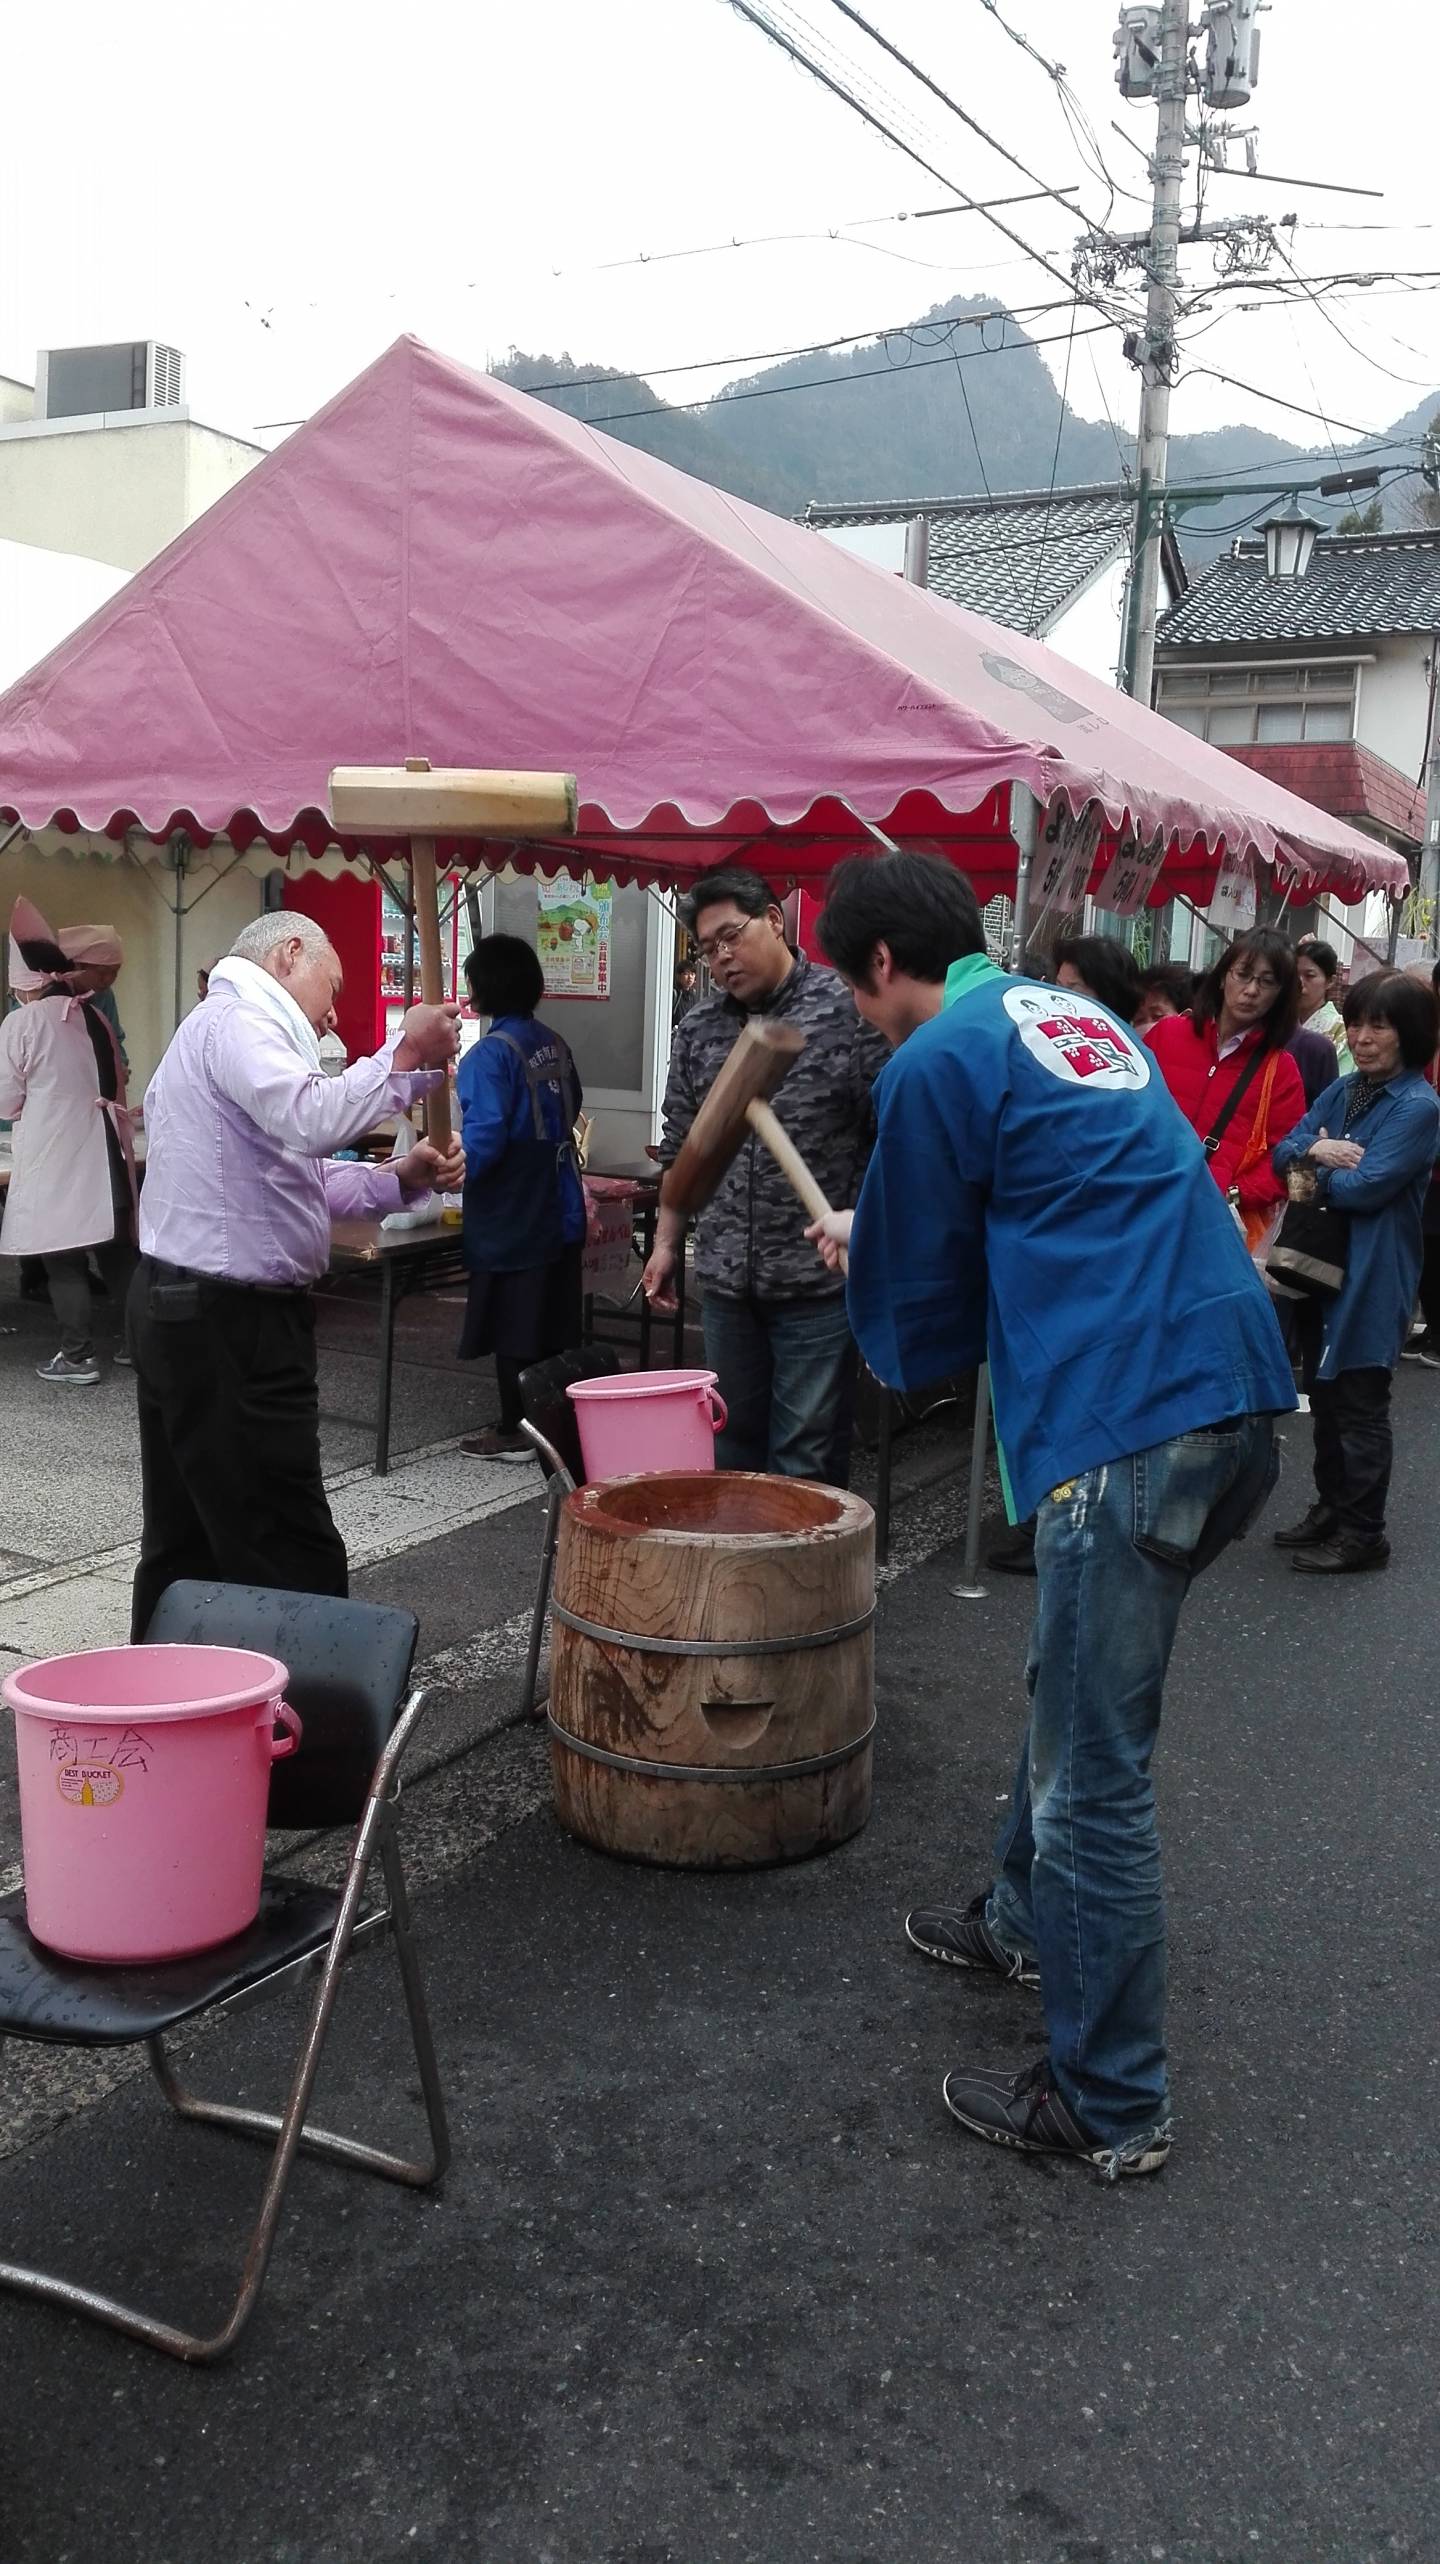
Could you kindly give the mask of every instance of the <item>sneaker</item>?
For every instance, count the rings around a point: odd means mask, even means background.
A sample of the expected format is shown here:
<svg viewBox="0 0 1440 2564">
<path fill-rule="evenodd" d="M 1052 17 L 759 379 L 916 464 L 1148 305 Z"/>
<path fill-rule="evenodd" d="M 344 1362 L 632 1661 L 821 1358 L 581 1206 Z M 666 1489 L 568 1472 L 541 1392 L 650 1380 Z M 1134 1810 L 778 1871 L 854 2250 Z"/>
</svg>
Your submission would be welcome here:
<svg viewBox="0 0 1440 2564">
<path fill-rule="evenodd" d="M 1035 1548 L 1035 1522 L 1033 1518 L 1008 1528 L 993 1541 L 985 1552 L 985 1565 L 999 1572 L 1028 1576 L 1036 1575 Z"/>
<path fill-rule="evenodd" d="M 48 1364 L 36 1366 L 36 1376 L 45 1381 L 60 1385 L 87 1386 L 98 1385 L 102 1376 L 92 1354 L 74 1360 L 63 1353 L 57 1353 Z"/>
<path fill-rule="evenodd" d="M 465 1455 L 487 1460 L 513 1462 L 531 1460 L 536 1457 L 533 1447 L 521 1434 L 503 1432 L 497 1427 L 490 1427 L 461 1439 L 458 1447 Z"/>
<path fill-rule="evenodd" d="M 1126 2148 L 1102 2145 L 1080 2125 L 1052 2083 L 1049 2059 L 1043 2058 L 1014 2076 L 976 2069 L 960 2069 L 946 2076 L 943 2087 L 945 2105 L 964 2128 L 987 2141 L 1016 2151 L 1067 2155 L 1088 2164 L 1108 2183 L 1124 2176 L 1155 2173 L 1166 2163 L 1172 2140 L 1168 2121 Z"/>
<path fill-rule="evenodd" d="M 112 1354 L 112 1367 L 123 1369 L 134 1369 L 133 1356 L 123 1348 L 117 1347 Z"/>
<path fill-rule="evenodd" d="M 1338 1527 L 1338 1517 L 1325 1505 L 1316 1501 L 1299 1522 L 1273 1535 L 1273 1544 L 1280 1549 L 1300 1549 L 1326 1541 Z"/>
<path fill-rule="evenodd" d="M 908 1941 L 925 1955 L 954 1966 L 988 1971 L 1004 1980 L 1024 1987 L 1039 1988 L 1040 1978 L 1036 1959 L 1005 1947 L 985 1921 L 988 1897 L 981 1893 L 964 1909 L 915 1909 L 906 1917 L 905 1928 Z"/>
<path fill-rule="evenodd" d="M 1383 1536 L 1370 1540 L 1359 1539 L 1352 1534 L 1337 1532 L 1334 1537 L 1297 1550 L 1291 1560 L 1292 1569 L 1303 1573 L 1342 1574 L 1384 1569 L 1389 1563 L 1391 1553 L 1389 1541 Z"/>
<path fill-rule="evenodd" d="M 1426 1331 L 1413 1336 L 1402 1349 L 1401 1359 L 1419 1364 L 1423 1367 L 1440 1370 L 1440 1346 Z"/>
</svg>

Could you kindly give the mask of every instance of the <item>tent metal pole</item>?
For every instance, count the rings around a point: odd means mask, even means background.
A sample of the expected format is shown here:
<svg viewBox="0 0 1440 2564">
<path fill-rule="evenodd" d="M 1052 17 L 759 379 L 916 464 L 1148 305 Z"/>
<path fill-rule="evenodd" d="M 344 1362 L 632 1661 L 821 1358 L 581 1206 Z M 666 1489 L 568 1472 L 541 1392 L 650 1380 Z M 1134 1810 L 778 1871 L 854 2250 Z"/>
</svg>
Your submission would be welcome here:
<svg viewBox="0 0 1440 2564">
<path fill-rule="evenodd" d="M 1029 787 L 1016 780 L 1009 789 L 1009 825 L 1017 852 L 1016 886 L 1013 907 L 1012 945 L 1009 966 L 1012 971 L 1023 971 L 1028 933 L 1032 867 L 1038 840 L 1039 802 Z"/>
</svg>

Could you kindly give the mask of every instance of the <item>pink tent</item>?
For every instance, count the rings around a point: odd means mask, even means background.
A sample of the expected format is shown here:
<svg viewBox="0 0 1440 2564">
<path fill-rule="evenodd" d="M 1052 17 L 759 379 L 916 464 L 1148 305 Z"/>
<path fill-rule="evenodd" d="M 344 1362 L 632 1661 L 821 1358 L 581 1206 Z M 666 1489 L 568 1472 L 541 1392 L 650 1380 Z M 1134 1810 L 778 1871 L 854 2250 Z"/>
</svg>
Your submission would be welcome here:
<svg viewBox="0 0 1440 2564">
<path fill-rule="evenodd" d="M 862 824 L 943 847 L 988 895 L 1015 880 L 1006 788 L 1018 780 L 1049 806 L 1103 812 L 1092 877 L 1100 880 L 1123 833 L 1167 842 L 1159 896 L 1211 897 L 1223 852 L 1289 868 L 1301 893 L 1406 889 L 1404 861 L 1032 643 L 852 558 L 820 536 L 716 490 L 403 338 L 0 700 L 0 808 L 34 828 L 231 840 L 318 852 L 335 839 L 324 812 L 331 766 L 403 762 L 573 770 L 581 782 L 579 860 L 623 879 L 682 881 L 740 849 L 777 879 L 812 880 L 867 837 Z M 546 868 L 578 859 L 571 843 L 514 857 Z"/>
</svg>

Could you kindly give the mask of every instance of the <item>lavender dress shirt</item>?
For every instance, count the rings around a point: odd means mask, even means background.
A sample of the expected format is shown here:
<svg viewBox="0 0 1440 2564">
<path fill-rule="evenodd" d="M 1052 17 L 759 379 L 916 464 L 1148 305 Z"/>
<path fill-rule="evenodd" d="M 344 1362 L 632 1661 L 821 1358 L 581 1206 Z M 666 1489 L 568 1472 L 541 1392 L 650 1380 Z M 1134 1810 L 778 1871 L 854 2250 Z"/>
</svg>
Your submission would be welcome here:
<svg viewBox="0 0 1440 2564">
<path fill-rule="evenodd" d="M 309 1070 L 278 1024 L 231 987 L 217 984 L 178 1028 L 145 1095 L 147 1162 L 138 1218 L 141 1253 L 233 1283 L 296 1286 L 313 1282 L 328 1267 L 331 1217 L 381 1216 L 423 1196 L 406 1196 L 392 1167 L 331 1162 L 326 1153 L 352 1143 L 385 1117 L 404 1109 L 438 1083 L 438 1072 L 396 1073 L 390 1064 L 401 1034 L 335 1078 Z"/>
</svg>

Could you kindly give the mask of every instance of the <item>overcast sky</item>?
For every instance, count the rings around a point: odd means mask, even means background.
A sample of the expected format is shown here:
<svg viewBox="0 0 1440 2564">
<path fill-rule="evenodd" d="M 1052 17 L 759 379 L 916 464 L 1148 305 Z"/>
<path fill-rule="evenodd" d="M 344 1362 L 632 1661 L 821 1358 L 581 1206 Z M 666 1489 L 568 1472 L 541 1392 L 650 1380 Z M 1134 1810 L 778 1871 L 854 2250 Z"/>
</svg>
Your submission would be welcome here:
<svg viewBox="0 0 1440 2564">
<path fill-rule="evenodd" d="M 944 201 L 943 190 L 791 66 L 722 0 L 344 0 L 243 0 L 222 13 L 184 0 L 68 0 L 65 8 L 9 9 L 0 28 L 0 370 L 30 379 L 37 347 L 132 336 L 165 338 L 187 351 L 194 412 L 239 433 L 308 412 L 405 329 L 479 366 L 517 345 L 650 371 L 725 356 L 743 361 L 656 386 L 700 398 L 767 351 L 898 324 L 959 290 L 1032 305 L 1062 290 L 979 217 L 873 222 Z M 1386 286 L 1320 310 L 1239 312 L 1227 296 L 1191 358 L 1327 414 L 1338 434 L 1387 424 L 1440 384 L 1440 191 L 1433 180 L 1440 35 L 1431 5 L 1367 12 L 1348 0 L 1273 0 L 1254 105 L 1263 169 L 1386 190 L 1383 201 L 1217 178 L 1207 213 L 1298 212 L 1293 256 L 1308 276 L 1396 268 L 1436 270 L 1411 294 Z M 867 0 L 870 15 L 1052 186 L 1080 180 L 1085 210 L 1103 217 L 1107 192 L 1085 171 L 1048 75 L 1010 43 L 983 0 Z M 1154 110 L 1123 103 L 1113 85 L 1111 0 L 999 0 L 1004 15 L 1065 66 L 1116 183 L 1143 189 Z M 976 197 L 1026 183 L 843 22 L 828 0 L 794 2 L 869 85 L 902 101 L 937 167 Z M 1188 429 L 1248 418 L 1309 444 L 1323 429 L 1193 371 L 1178 390 L 1172 423 Z M 1136 383 L 1111 334 L 1074 346 L 1069 397 L 1083 415 L 1134 418 Z M 1067 273 L 1074 223 L 1043 202 L 1004 216 Z M 804 240 L 673 258 L 674 251 L 782 232 Z M 1118 197 L 1111 224 L 1141 226 L 1147 209 Z M 1186 271 L 1197 288 L 1213 271 L 1194 250 Z"/>
</svg>

